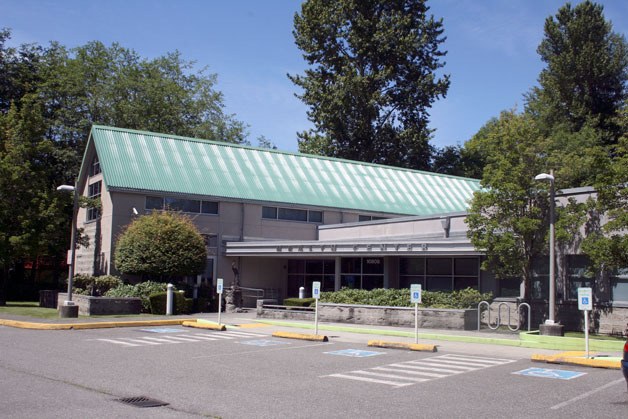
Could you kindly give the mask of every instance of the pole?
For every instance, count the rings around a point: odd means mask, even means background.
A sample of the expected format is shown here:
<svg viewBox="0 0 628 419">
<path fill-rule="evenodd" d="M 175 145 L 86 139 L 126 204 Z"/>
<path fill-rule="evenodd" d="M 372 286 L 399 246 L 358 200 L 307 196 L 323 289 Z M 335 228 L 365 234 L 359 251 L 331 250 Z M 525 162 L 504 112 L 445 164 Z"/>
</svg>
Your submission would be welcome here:
<svg viewBox="0 0 628 419">
<path fill-rule="evenodd" d="M 549 317 L 550 323 L 554 323 L 555 317 L 555 188 L 553 174 L 553 169 L 549 172 L 551 177 L 550 184 L 550 252 L 549 280 Z"/>
<path fill-rule="evenodd" d="M 415 343 L 418 344 L 418 303 L 415 303 Z"/>
<path fill-rule="evenodd" d="M 219 302 L 218 303 L 218 323 L 220 326 L 221 322 L 221 307 L 222 293 L 218 294 L 218 298 Z"/>
<path fill-rule="evenodd" d="M 75 270 L 76 250 L 77 221 L 78 205 L 78 191 L 77 184 L 75 183 L 73 195 L 73 209 L 71 238 L 70 257 L 70 262 L 68 278 L 68 287 L 67 291 L 68 299 L 65 303 L 65 305 L 74 305 L 72 300 L 73 278 Z"/>
<path fill-rule="evenodd" d="M 173 313 L 173 284 L 169 283 L 167 285 L 167 292 L 166 311 L 166 315 L 172 315 Z"/>
<path fill-rule="evenodd" d="M 315 335 L 318 335 L 318 299 L 316 299 L 315 302 Z"/>
<path fill-rule="evenodd" d="M 585 330 L 585 342 L 586 358 L 589 359 L 589 335 L 588 316 L 588 310 L 584 310 Z"/>
</svg>

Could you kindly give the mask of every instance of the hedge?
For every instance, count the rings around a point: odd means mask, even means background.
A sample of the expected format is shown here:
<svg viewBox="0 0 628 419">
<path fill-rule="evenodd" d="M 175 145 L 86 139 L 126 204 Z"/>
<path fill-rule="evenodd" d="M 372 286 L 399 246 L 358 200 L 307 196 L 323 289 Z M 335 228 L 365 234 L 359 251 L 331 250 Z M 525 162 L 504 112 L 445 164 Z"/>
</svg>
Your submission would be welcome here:
<svg viewBox="0 0 628 419">
<path fill-rule="evenodd" d="M 342 304 L 353 304 L 382 306 L 405 307 L 412 307 L 413 305 L 410 301 L 410 291 L 408 288 L 402 289 L 379 289 L 370 290 L 344 288 L 339 291 L 333 292 L 322 292 L 320 302 Z M 480 301 L 491 301 L 493 297 L 491 293 L 483 293 L 471 288 L 451 292 L 427 291 L 423 291 L 421 297 L 422 302 L 419 307 L 462 309 L 475 308 Z"/>
</svg>

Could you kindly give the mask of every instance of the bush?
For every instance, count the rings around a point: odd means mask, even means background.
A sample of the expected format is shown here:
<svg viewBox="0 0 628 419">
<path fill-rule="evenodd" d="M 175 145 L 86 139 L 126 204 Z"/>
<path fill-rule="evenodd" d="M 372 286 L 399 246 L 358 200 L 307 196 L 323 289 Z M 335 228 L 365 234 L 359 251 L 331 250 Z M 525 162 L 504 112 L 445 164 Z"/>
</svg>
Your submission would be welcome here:
<svg viewBox="0 0 628 419">
<path fill-rule="evenodd" d="M 150 309 L 152 314 L 161 314 L 165 316 L 167 307 L 167 292 L 162 292 L 150 295 L 149 299 L 150 303 Z M 174 299 L 173 308 L 173 314 L 186 314 L 190 312 L 192 304 L 192 299 L 186 299 L 183 293 L 175 292 L 173 294 Z"/>
<path fill-rule="evenodd" d="M 344 288 L 336 292 L 327 292 L 321 293 L 321 302 L 341 304 L 354 304 L 384 306 L 403 307 L 411 307 L 414 305 L 410 301 L 410 289 L 375 289 L 370 291 L 359 289 L 352 289 Z M 464 290 L 449 292 L 437 292 L 423 291 L 421 307 L 430 308 L 444 308 L 459 309 L 476 308 L 479 302 L 484 300 L 492 301 L 492 293 L 481 293 L 473 288 L 468 288 Z"/>
<path fill-rule="evenodd" d="M 313 306 L 315 302 L 315 298 L 306 298 L 302 299 L 296 298 L 286 298 L 288 299 L 284 299 L 284 305 L 287 306 L 308 307 Z"/>
<path fill-rule="evenodd" d="M 158 282 L 146 281 L 135 285 L 125 284 L 120 285 L 117 287 L 108 291 L 104 296 L 113 297 L 138 297 L 142 299 L 142 311 L 147 313 L 151 312 L 151 306 L 149 298 L 152 294 L 154 294 L 167 291 L 167 284 Z"/>
<path fill-rule="evenodd" d="M 139 275 L 149 275 L 155 277 L 171 277 L 191 275 L 196 275 L 204 270 L 207 258 L 205 243 L 191 219 L 185 216 L 169 212 L 155 211 L 148 215 L 141 216 L 134 220 L 119 236 L 115 248 L 115 259 L 116 267 L 120 272 Z"/>
<path fill-rule="evenodd" d="M 93 276 L 80 274 L 73 277 L 73 291 L 75 294 L 96 296 L 103 296 L 110 290 L 122 285 L 122 281 L 118 277 L 110 275 L 98 276 Z"/>
</svg>

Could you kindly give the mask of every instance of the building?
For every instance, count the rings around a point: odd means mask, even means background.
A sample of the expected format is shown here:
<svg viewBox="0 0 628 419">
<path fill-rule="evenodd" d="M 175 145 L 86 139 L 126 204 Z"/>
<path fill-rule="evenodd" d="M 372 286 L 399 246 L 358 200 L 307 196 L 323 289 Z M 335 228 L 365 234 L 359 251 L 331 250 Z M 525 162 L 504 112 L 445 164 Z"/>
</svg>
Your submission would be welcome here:
<svg viewBox="0 0 628 419">
<path fill-rule="evenodd" d="M 101 208 L 80 209 L 77 223 L 90 238 L 91 246 L 77 250 L 76 273 L 117 274 L 113 258 L 116 236 L 137 216 L 151 211 L 168 209 L 188 214 L 206 239 L 209 257 L 202 281 L 215 284 L 216 278 L 223 278 L 227 287 L 235 280 L 232 266 L 238 269 L 240 286 L 264 291 L 264 297 L 279 299 L 297 296 L 301 286 L 309 293 L 312 281 L 321 281 L 323 291 L 336 290 L 342 287 L 371 288 L 405 287 L 419 282 L 425 290 L 455 290 L 471 287 L 503 297 L 518 297 L 519 281 L 496 281 L 491 273 L 480 270 L 482 252 L 473 248 L 466 235 L 465 214 L 473 193 L 481 188 L 478 180 L 357 162 L 95 125 L 90 134 L 77 184 L 81 195 L 101 199 Z M 583 273 L 584 259 L 575 252 L 560 258 L 557 286 L 559 300 L 567 304 L 575 302 L 575 288 L 595 282 Z M 628 278 L 619 275 L 606 281 L 608 286 L 599 287 L 598 296 L 606 303 L 628 305 Z M 547 275 L 541 263 L 533 287 L 533 297 L 541 300 L 547 296 Z M 594 192 L 586 188 L 558 193 L 560 199 L 575 196 L 585 198 Z"/>
</svg>

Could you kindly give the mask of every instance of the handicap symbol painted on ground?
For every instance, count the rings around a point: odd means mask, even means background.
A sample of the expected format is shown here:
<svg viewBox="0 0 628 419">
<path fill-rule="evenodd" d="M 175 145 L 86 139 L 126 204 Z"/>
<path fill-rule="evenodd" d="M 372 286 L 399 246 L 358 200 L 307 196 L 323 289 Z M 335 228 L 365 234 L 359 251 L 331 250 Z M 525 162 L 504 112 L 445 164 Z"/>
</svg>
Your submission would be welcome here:
<svg viewBox="0 0 628 419">
<path fill-rule="evenodd" d="M 363 350 L 351 349 L 342 350 L 327 352 L 323 352 L 326 354 L 345 356 L 352 357 L 367 357 L 385 354 L 385 352 L 367 351 Z"/>
<path fill-rule="evenodd" d="M 570 380 L 587 374 L 583 372 L 578 372 L 572 371 L 551 369 L 539 368 L 529 368 L 524 370 L 516 372 L 513 372 L 513 374 L 536 377 L 557 379 L 566 380 Z"/>
<path fill-rule="evenodd" d="M 154 328 L 140 329 L 141 331 L 155 333 L 178 333 L 187 332 L 186 330 L 173 328 L 168 328 L 161 327 L 157 328 Z"/>
<path fill-rule="evenodd" d="M 241 341 L 237 343 L 239 343 L 248 345 L 264 347 L 270 346 L 285 345 L 290 343 L 288 342 L 273 340 L 250 340 L 248 341 Z"/>
</svg>

